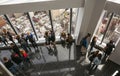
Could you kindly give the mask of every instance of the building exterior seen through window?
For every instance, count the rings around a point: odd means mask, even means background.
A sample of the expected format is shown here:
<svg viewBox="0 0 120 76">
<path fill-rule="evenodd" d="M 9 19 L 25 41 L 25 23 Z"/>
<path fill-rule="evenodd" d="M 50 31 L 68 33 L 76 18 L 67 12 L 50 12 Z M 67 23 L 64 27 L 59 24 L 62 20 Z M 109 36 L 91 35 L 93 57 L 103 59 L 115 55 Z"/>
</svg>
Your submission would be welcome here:
<svg viewBox="0 0 120 76">
<path fill-rule="evenodd" d="M 8 15 L 12 24 L 13 24 L 13 26 L 17 32 L 18 34 L 30 32 L 33 33 L 33 31 L 31 25 L 27 16 L 26 13 L 13 13 L 15 14 L 10 14 Z"/>
<path fill-rule="evenodd" d="M 120 16 L 114 13 L 113 14 L 113 16 L 111 16 L 112 13 L 110 13 L 106 12 L 104 17 L 103 18 L 101 23 L 99 27 L 97 32 L 96 33 L 97 37 L 98 35 L 98 39 L 101 43 L 102 40 L 103 43 L 107 43 L 111 40 L 113 40 L 116 45 L 119 41 L 120 39 Z M 109 20 L 110 22 L 108 25 Z M 110 19 L 111 17 L 111 21 Z"/>
<path fill-rule="evenodd" d="M 51 10 L 39 11 L 29 12 L 21 13 L 17 13 L 2 15 L 1 14 L 0 19 L 3 19 L 1 20 L 0 21 L 0 32 L 4 31 L 2 30 L 10 31 L 14 39 L 16 40 L 15 38 L 16 34 L 21 35 L 22 33 L 26 33 L 29 32 L 33 34 L 35 37 L 37 41 L 37 37 L 40 41 L 41 38 L 44 38 L 44 35 L 46 31 L 51 31 L 52 29 L 55 33 L 56 38 L 59 38 L 60 34 L 64 31 L 66 33 L 70 33 L 71 30 L 71 34 L 74 35 L 75 28 L 77 19 L 78 9 L 79 8 L 72 8 L 72 13 L 70 12 L 70 8 L 65 8 L 67 9 L 59 9 Z M 70 27 L 70 20 L 72 18 L 72 19 L 72 23 Z M 72 16 L 71 18 L 70 15 L 71 13 L 72 15 Z M 52 23 L 54 25 L 51 25 L 51 21 Z M 50 16 L 50 14 L 51 15 L 51 19 Z M 53 30 L 52 28 L 53 26 Z M 51 11 L 51 14 L 50 13 Z M 9 39 L 8 40 L 9 42 Z"/>
<path fill-rule="evenodd" d="M 36 32 L 39 38 L 43 38 L 44 36 L 45 31 L 50 30 L 48 31 L 52 30 L 51 27 L 50 18 L 49 20 L 49 15 L 48 11 L 39 11 L 35 12 L 29 12 L 30 15 L 32 19 L 34 26 Z"/>
</svg>

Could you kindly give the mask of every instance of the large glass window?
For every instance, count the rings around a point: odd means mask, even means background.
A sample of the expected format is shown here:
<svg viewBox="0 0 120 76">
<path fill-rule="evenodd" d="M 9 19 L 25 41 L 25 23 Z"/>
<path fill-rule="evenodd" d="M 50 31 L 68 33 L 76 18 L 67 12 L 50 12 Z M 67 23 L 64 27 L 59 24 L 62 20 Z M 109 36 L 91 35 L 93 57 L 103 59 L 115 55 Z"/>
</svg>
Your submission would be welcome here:
<svg viewBox="0 0 120 76">
<path fill-rule="evenodd" d="M 12 34 L 13 35 L 15 35 L 14 31 L 12 29 L 6 19 L 2 14 L 0 17 L 0 34 L 2 34 L 4 30 L 10 31 Z"/>
<path fill-rule="evenodd" d="M 72 11 L 72 26 L 70 27 L 70 9 L 63 9 L 51 10 L 53 22 L 53 25 L 56 36 L 59 36 L 62 31 L 65 31 L 66 33 L 70 33 L 70 29 L 71 27 L 71 33 L 74 34 L 74 31 L 76 23 L 77 16 L 78 8 L 73 8 Z"/>
<path fill-rule="evenodd" d="M 114 13 L 112 17 L 112 13 L 110 13 L 106 12 L 104 16 L 100 25 L 96 34 L 98 36 L 98 40 L 103 43 L 107 43 L 111 40 L 113 40 L 115 44 L 120 40 L 120 16 L 115 14 Z M 109 20 L 110 22 L 108 25 Z M 111 21 L 110 19 L 111 17 Z"/>
<path fill-rule="evenodd" d="M 119 20 L 119 15 L 116 15 L 114 14 L 111 21 L 107 31 L 105 37 L 103 41 L 104 43 L 108 43 L 110 39 L 111 40 L 112 40 L 116 43 L 120 36 L 120 31 L 119 33 L 120 29 L 119 31 L 120 26 L 119 28 L 120 25 Z"/>
<path fill-rule="evenodd" d="M 8 15 L 14 27 L 18 34 L 29 32 L 33 33 L 34 34 L 33 30 L 30 23 L 26 13 L 16 13 Z"/>
<path fill-rule="evenodd" d="M 59 9 L 55 10 L 51 10 L 53 22 L 54 31 L 56 36 L 59 36 L 62 31 L 65 31 L 67 34 L 69 32 L 70 26 L 69 27 L 70 23 L 70 9 Z"/>
<path fill-rule="evenodd" d="M 52 30 L 51 27 L 50 18 L 49 20 L 49 15 L 48 11 L 38 11 L 36 12 L 31 12 L 29 13 L 33 21 L 34 25 L 34 27 L 39 38 L 45 37 L 44 36 L 44 34 L 46 30 Z"/>
<path fill-rule="evenodd" d="M 102 20 L 96 33 L 97 37 L 98 35 L 98 40 L 101 41 L 102 41 L 102 39 L 105 33 L 106 27 L 107 29 L 107 24 L 109 20 L 111 14 L 110 14 L 106 12 L 104 15 L 103 19 Z"/>
<path fill-rule="evenodd" d="M 71 33 L 74 34 L 76 25 L 78 13 L 78 8 L 73 8 L 72 11 L 72 24 L 71 29 Z"/>
</svg>

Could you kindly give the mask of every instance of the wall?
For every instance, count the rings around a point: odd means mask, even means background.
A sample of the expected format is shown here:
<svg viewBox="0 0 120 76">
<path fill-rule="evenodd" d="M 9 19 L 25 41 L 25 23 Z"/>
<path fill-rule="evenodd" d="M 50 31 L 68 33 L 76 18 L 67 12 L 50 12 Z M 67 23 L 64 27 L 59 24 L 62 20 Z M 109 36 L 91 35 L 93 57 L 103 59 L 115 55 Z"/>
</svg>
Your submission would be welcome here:
<svg viewBox="0 0 120 76">
<path fill-rule="evenodd" d="M 67 8 L 76 8 L 83 7 L 84 3 L 84 0 L 53 0 L 51 1 L 40 2 L 26 3 L 19 4 L 5 5 L 0 5 L 0 14 L 16 13 L 27 12 L 35 11 L 44 10 L 56 9 Z"/>
</svg>

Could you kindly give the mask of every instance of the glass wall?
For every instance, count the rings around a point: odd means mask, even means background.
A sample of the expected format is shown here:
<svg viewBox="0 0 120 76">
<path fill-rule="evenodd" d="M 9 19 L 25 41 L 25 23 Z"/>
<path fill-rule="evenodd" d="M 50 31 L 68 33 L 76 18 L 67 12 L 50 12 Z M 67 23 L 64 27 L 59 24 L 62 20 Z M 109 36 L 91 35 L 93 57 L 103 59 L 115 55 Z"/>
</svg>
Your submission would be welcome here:
<svg viewBox="0 0 120 76">
<path fill-rule="evenodd" d="M 120 22 L 120 20 L 119 15 L 114 14 L 111 21 L 107 31 L 105 37 L 103 41 L 104 43 L 108 43 L 110 39 L 111 40 L 112 40 L 116 43 L 120 36 L 120 31 L 119 33 L 120 29 L 119 31 L 120 26 L 119 28 Z"/>
<path fill-rule="evenodd" d="M 12 34 L 13 35 L 15 35 L 14 31 L 12 29 L 6 19 L 2 14 L 0 17 L 0 34 L 3 33 L 4 30 L 10 31 Z"/>
<path fill-rule="evenodd" d="M 76 23 L 77 16 L 78 8 L 73 8 L 72 13 L 72 26 L 70 27 L 70 9 L 63 9 L 51 10 L 52 15 L 53 25 L 56 36 L 59 36 L 62 31 L 65 31 L 66 33 L 70 33 L 70 29 L 71 27 L 71 33 L 74 34 L 74 31 Z"/>
<path fill-rule="evenodd" d="M 113 40 L 115 44 L 117 43 L 120 38 L 120 16 L 114 13 L 115 14 L 107 12 L 106 12 L 99 27 L 96 33 L 97 37 L 98 35 L 98 40 L 102 43 L 107 43 L 111 40 Z M 110 22 L 108 25 L 109 20 Z M 111 21 L 110 19 L 111 17 Z"/>
<path fill-rule="evenodd" d="M 12 24 L 13 24 L 13 26 L 18 34 L 30 32 L 34 34 L 33 30 L 30 23 L 26 13 L 13 13 L 15 14 L 10 14 L 8 15 Z"/>
<path fill-rule="evenodd" d="M 68 27 L 69 29 L 70 21 L 70 9 L 58 9 L 56 10 L 51 10 L 53 23 L 54 31 L 57 37 L 58 36 L 59 36 L 62 31 L 65 31 L 67 34 L 69 32 Z"/>
<path fill-rule="evenodd" d="M 49 15 L 48 11 L 39 11 L 35 12 L 31 12 L 29 13 L 31 17 L 34 24 L 34 27 L 37 34 L 39 38 L 45 37 L 44 36 L 44 34 L 46 30 L 52 30 L 51 27 L 50 18 L 49 20 Z"/>
<path fill-rule="evenodd" d="M 3 15 L 0 16 L 0 33 L 1 35 L 3 31 L 10 31 L 13 36 L 13 37 L 17 34 L 19 34 L 20 36 L 20 34 L 29 32 L 33 34 L 34 36 L 38 37 L 38 39 L 44 38 L 44 35 L 46 31 L 54 30 L 55 34 L 56 37 L 58 38 L 63 30 L 64 32 L 69 33 L 70 33 L 71 30 L 71 34 L 74 35 L 75 28 L 77 19 L 78 9 L 79 8 L 72 8 L 72 13 L 70 12 L 70 8 L 65 8 L 67 9 L 59 9 L 47 11 L 39 11 L 24 13 L 15 13 L 11 14 Z M 71 25 L 71 28 L 70 25 L 70 19 L 72 18 Z M 71 17 L 70 18 L 70 14 L 72 14 L 72 17 Z M 53 25 L 51 25 L 51 23 L 52 21 Z M 50 13 L 51 11 L 51 15 L 50 17 Z M 51 17 L 52 19 L 49 18 Z M 52 28 L 53 26 L 53 30 Z M 31 21 L 33 22 L 30 22 Z"/>
</svg>

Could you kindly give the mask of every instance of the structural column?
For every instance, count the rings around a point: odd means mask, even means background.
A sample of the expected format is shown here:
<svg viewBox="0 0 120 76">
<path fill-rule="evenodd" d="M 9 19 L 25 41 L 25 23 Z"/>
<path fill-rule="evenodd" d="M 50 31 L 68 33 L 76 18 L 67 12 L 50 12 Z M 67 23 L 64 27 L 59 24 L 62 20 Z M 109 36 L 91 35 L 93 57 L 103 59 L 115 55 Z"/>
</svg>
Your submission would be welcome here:
<svg viewBox="0 0 120 76">
<path fill-rule="evenodd" d="M 99 19 L 103 10 L 103 9 L 105 5 L 106 0 L 87 0 L 85 1 L 84 10 L 84 14 L 82 20 L 82 24 L 81 22 L 80 27 L 81 25 L 80 30 L 77 42 L 79 42 L 77 43 L 78 45 L 80 41 L 82 37 L 84 37 L 87 33 L 91 33 L 91 36 L 93 34 L 96 27 Z"/>
</svg>

